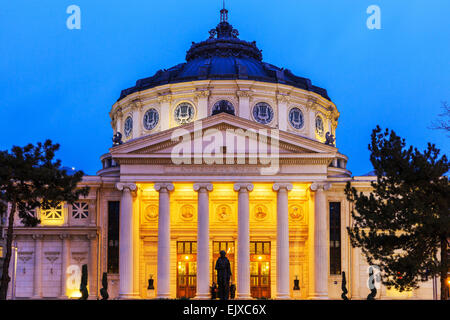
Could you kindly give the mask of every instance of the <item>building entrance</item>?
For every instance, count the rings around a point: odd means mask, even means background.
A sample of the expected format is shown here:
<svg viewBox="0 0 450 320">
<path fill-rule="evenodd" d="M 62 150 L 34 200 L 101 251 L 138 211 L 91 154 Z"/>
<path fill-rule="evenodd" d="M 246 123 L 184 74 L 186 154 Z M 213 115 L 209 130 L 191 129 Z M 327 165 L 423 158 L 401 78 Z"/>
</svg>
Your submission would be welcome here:
<svg viewBox="0 0 450 320">
<path fill-rule="evenodd" d="M 177 298 L 191 298 L 195 297 L 196 292 L 197 268 L 197 242 L 188 242 L 182 241 L 184 242 L 177 242 Z"/>
<path fill-rule="evenodd" d="M 269 242 L 250 242 L 250 288 L 252 297 L 258 299 L 264 298 L 269 299 L 271 296 L 270 277 L 271 271 L 270 273 L 271 243 Z"/>
</svg>

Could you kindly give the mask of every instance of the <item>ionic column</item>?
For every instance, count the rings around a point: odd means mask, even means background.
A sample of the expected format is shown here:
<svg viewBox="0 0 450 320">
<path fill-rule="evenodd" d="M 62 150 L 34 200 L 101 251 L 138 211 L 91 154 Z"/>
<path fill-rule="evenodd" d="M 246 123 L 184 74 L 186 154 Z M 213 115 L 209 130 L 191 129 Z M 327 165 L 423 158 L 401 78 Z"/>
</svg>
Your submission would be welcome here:
<svg viewBox="0 0 450 320">
<path fill-rule="evenodd" d="M 42 297 L 42 258 L 42 235 L 33 235 L 33 239 L 35 240 L 35 249 L 34 272 L 34 286 L 33 299 L 41 299 Z"/>
<path fill-rule="evenodd" d="M 154 187 L 159 193 L 159 203 L 158 226 L 158 242 L 157 265 L 157 298 L 170 298 L 170 192 L 174 190 L 174 185 L 171 183 L 157 183 Z"/>
<path fill-rule="evenodd" d="M 273 190 L 277 192 L 277 266 L 277 299 L 290 299 L 289 274 L 289 231 L 288 208 L 288 191 L 292 190 L 293 186 L 289 183 L 275 183 L 273 186 Z"/>
<path fill-rule="evenodd" d="M 136 184 L 130 183 L 117 183 L 116 188 L 122 192 L 122 196 L 120 205 L 119 236 L 119 276 L 120 280 L 119 287 L 119 299 L 131 299 L 136 298 L 137 294 L 135 293 L 133 284 L 134 276 L 133 235 L 133 206 L 132 191 L 135 191 L 137 188 Z"/>
<path fill-rule="evenodd" d="M 249 226 L 249 192 L 253 190 L 253 184 L 249 183 L 236 183 L 234 186 L 234 191 L 238 192 L 238 246 L 237 255 L 238 253 L 237 261 L 238 265 L 237 284 L 237 299 L 251 299 L 250 288 L 250 256 L 249 245 L 250 241 Z"/>
<path fill-rule="evenodd" d="M 329 189 L 331 185 L 327 183 L 313 183 L 310 190 L 315 191 L 314 199 L 315 203 L 314 228 L 314 268 L 315 280 L 314 278 L 315 286 L 313 299 L 328 299 L 328 256 L 327 233 L 327 207 L 325 191 Z"/>
<path fill-rule="evenodd" d="M 60 298 L 63 299 L 67 299 L 67 271 L 69 264 L 69 259 L 68 254 L 70 251 L 70 244 L 69 235 L 67 234 L 61 234 L 60 237 L 62 241 L 62 251 L 61 278 L 61 289 Z"/>
<path fill-rule="evenodd" d="M 210 275 L 209 256 L 209 192 L 213 190 L 213 185 L 210 183 L 196 183 L 194 186 L 194 190 L 198 192 L 198 213 L 197 218 L 198 222 L 197 243 L 197 288 L 196 299 L 210 299 L 209 284 Z"/>
</svg>

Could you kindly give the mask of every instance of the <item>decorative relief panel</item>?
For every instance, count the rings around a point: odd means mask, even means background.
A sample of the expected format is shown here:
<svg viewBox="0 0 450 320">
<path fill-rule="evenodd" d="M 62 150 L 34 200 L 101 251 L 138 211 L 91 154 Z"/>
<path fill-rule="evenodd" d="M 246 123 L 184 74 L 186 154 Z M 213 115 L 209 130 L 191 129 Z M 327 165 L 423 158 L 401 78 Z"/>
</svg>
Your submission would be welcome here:
<svg viewBox="0 0 450 320">
<path fill-rule="evenodd" d="M 300 221 L 304 218 L 304 214 L 303 210 L 301 206 L 297 204 L 295 204 L 290 206 L 289 207 L 289 216 L 291 220 L 296 221 Z"/>
<path fill-rule="evenodd" d="M 266 206 L 264 205 L 256 205 L 254 208 L 253 213 L 254 211 L 254 216 L 255 220 L 260 221 L 266 220 L 266 219 L 268 215 L 268 210 Z"/>
<path fill-rule="evenodd" d="M 144 217 L 144 223 L 150 223 L 157 222 L 158 216 L 158 206 L 154 205 L 146 205 L 144 208 L 143 219 Z"/>
<path fill-rule="evenodd" d="M 230 221 L 231 217 L 231 212 L 232 212 L 231 208 L 227 205 L 218 205 L 216 209 L 216 215 L 218 220 L 223 222 L 224 221 Z"/>
<path fill-rule="evenodd" d="M 192 221 L 194 217 L 195 208 L 191 205 L 183 205 L 180 210 L 180 218 L 185 221 Z"/>
</svg>

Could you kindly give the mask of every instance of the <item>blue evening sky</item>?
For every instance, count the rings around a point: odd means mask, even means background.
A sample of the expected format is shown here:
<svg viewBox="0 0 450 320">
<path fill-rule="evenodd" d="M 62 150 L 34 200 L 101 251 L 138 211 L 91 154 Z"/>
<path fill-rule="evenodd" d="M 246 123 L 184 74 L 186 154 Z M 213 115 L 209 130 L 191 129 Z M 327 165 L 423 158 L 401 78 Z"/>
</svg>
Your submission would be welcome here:
<svg viewBox="0 0 450 320">
<path fill-rule="evenodd" d="M 99 157 L 111 147 L 112 130 L 108 113 L 122 90 L 134 85 L 135 80 L 153 75 L 157 71 L 183 62 L 192 41 L 200 42 L 208 37 L 208 31 L 218 23 L 222 0 L 115 1 L 111 0 L 15 0 L 1 2 L 0 14 L 0 149 L 50 139 L 61 144 L 61 150 L 57 155 L 66 166 L 73 166 L 91 175 L 100 169 Z M 348 166 L 355 176 L 372 170 L 367 147 L 372 129 L 377 125 L 393 129 L 410 143 L 422 149 L 431 141 L 448 154 L 450 145 L 444 133 L 427 129 L 440 112 L 441 101 L 450 101 L 450 1 L 446 0 L 239 0 L 227 0 L 227 6 L 230 11 L 230 23 L 240 31 L 240 38 L 256 42 L 263 51 L 264 61 L 290 69 L 296 74 L 311 79 L 315 85 L 326 88 L 341 114 L 337 135 L 337 147 L 350 158 Z M 82 15 L 81 30 L 68 30 L 66 26 L 66 8 L 71 4 L 79 5 Z M 367 7 L 374 4 L 380 6 L 382 15 L 382 30 L 370 30 L 366 27 Z"/>
</svg>

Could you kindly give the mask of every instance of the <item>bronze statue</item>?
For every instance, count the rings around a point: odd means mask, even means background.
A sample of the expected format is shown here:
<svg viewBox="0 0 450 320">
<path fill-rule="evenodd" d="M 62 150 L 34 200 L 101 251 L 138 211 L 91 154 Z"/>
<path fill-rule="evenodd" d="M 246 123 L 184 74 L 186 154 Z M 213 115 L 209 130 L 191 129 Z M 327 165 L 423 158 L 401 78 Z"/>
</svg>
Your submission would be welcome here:
<svg viewBox="0 0 450 320">
<path fill-rule="evenodd" d="M 88 267 L 85 263 L 82 267 L 82 273 L 80 286 L 80 290 L 82 297 L 81 295 L 80 300 L 87 300 L 89 296 L 88 289 L 87 290 L 88 280 Z"/>
<path fill-rule="evenodd" d="M 218 296 L 222 300 L 228 300 L 229 294 L 229 285 L 231 274 L 231 269 L 229 260 L 226 257 L 226 251 L 220 251 L 220 256 L 217 261 L 215 268 L 217 271 Z"/>
<path fill-rule="evenodd" d="M 108 287 L 107 272 L 103 273 L 102 282 L 102 289 L 100 289 L 100 293 L 102 297 L 102 300 L 108 300 L 109 296 L 108 291 L 107 293 Z"/>
</svg>

